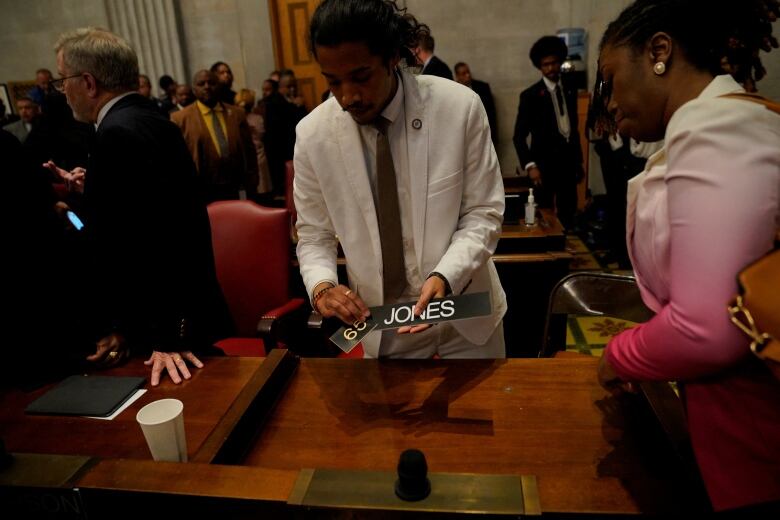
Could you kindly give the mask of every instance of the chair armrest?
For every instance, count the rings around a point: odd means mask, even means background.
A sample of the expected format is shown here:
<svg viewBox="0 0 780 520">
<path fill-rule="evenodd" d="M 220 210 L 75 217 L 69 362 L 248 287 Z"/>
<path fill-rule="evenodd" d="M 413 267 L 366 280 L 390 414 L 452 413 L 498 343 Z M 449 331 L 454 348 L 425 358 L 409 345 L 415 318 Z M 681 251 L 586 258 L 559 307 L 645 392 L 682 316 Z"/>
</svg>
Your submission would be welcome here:
<svg viewBox="0 0 780 520">
<path fill-rule="evenodd" d="M 294 298 L 281 306 L 266 312 L 260 319 L 257 326 L 257 331 L 261 336 L 265 336 L 271 334 L 272 328 L 276 320 L 300 308 L 304 303 L 304 299 L 300 298 Z"/>
<path fill-rule="evenodd" d="M 312 311 L 309 315 L 307 322 L 308 329 L 321 329 L 323 322 L 323 317 L 320 313 L 316 311 Z"/>
</svg>

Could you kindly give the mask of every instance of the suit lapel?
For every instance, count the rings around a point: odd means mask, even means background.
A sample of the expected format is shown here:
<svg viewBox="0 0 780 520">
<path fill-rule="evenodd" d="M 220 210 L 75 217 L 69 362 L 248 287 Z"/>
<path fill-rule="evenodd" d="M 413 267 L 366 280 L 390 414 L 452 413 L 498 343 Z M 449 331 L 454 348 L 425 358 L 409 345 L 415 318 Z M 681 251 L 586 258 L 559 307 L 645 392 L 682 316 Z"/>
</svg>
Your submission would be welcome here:
<svg viewBox="0 0 780 520">
<path fill-rule="evenodd" d="M 377 258 L 381 261 L 382 255 L 378 223 L 374 201 L 363 154 L 363 147 L 358 126 L 347 113 L 343 112 L 339 109 L 337 115 L 334 119 L 334 123 L 343 162 L 343 169 L 354 193 L 354 199 L 366 223 L 374 252 Z"/>
<path fill-rule="evenodd" d="M 223 104 L 223 106 L 227 130 L 228 147 L 231 154 L 235 154 L 239 150 L 240 144 L 240 139 L 238 117 L 234 108 L 230 108 Z"/>
<path fill-rule="evenodd" d="M 428 140 L 431 121 L 426 120 L 423 93 L 415 77 L 405 73 L 401 73 L 404 89 L 404 104 L 408 157 L 408 163 L 411 188 L 413 233 L 418 266 L 422 266 L 424 239 L 425 221 L 427 206 L 428 168 Z"/>
</svg>

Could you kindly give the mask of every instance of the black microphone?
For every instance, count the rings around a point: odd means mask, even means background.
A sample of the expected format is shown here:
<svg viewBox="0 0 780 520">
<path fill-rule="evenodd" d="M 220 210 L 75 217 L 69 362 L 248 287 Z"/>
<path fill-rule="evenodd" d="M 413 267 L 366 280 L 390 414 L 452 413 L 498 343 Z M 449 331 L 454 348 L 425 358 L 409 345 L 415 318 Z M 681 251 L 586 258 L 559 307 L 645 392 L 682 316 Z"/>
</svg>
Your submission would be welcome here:
<svg viewBox="0 0 780 520">
<path fill-rule="evenodd" d="M 424 455 L 420 450 L 414 449 L 407 449 L 400 456 L 397 470 L 398 478 L 395 483 L 395 492 L 398 497 L 406 501 L 418 501 L 427 497 L 431 491 L 430 481 L 427 477 L 427 463 Z"/>
</svg>

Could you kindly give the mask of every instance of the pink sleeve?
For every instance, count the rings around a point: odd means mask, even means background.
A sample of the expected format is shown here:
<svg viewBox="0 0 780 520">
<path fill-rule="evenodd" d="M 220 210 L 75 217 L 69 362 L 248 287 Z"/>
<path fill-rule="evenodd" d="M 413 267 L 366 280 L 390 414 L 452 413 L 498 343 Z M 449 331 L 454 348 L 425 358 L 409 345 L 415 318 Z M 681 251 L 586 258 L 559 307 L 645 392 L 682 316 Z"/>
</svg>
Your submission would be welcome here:
<svg viewBox="0 0 780 520">
<path fill-rule="evenodd" d="M 670 300 L 652 320 L 613 338 L 605 353 L 619 376 L 627 380 L 667 380 L 695 378 L 718 372 L 747 355 L 749 342 L 730 322 L 726 306 L 737 291 L 736 275 L 742 268 L 771 249 L 777 222 L 780 185 L 780 118 L 757 105 L 743 101 L 717 99 L 706 103 L 695 102 L 680 109 L 667 130 L 668 170 L 666 176 L 670 230 L 669 287 Z"/>
</svg>

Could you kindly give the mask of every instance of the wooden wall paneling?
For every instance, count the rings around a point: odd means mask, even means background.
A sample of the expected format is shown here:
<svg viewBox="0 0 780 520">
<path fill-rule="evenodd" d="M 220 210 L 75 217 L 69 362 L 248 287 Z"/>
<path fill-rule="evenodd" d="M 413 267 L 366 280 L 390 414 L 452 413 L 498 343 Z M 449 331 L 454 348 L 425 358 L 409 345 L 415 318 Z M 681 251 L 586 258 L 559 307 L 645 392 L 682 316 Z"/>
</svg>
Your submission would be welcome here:
<svg viewBox="0 0 780 520">
<path fill-rule="evenodd" d="M 276 64 L 277 69 L 291 68 L 296 74 L 299 91 L 306 101 L 307 110 L 311 110 L 319 104 L 322 93 L 328 88 L 326 82 L 320 73 L 319 66 L 308 48 L 308 31 L 311 18 L 320 0 L 270 0 L 269 5 L 271 12 L 272 31 Z"/>
</svg>

